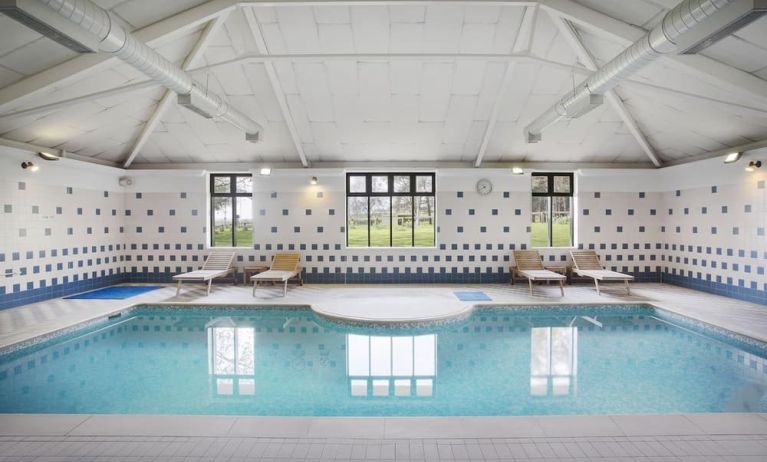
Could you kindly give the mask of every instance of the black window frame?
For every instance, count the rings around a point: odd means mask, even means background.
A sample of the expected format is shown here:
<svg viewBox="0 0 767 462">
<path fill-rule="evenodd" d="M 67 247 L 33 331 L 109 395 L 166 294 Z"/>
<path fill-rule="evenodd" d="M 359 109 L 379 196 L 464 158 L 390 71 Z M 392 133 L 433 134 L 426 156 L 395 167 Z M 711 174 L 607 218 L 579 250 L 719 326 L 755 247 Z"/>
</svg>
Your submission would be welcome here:
<svg viewBox="0 0 767 462">
<path fill-rule="evenodd" d="M 210 236 L 209 247 L 215 248 L 214 230 L 215 224 L 215 210 L 213 204 L 214 198 L 219 197 L 231 198 L 232 202 L 232 237 L 231 235 L 232 248 L 238 247 L 236 241 L 237 217 L 237 197 L 248 197 L 253 198 L 253 175 L 249 173 L 211 173 L 209 176 L 209 206 L 210 210 L 209 223 Z M 222 178 L 224 177 L 229 178 L 230 191 L 225 193 L 217 193 L 214 186 L 215 178 Z M 247 177 L 251 178 L 251 192 L 237 192 L 236 181 L 237 177 Z M 252 244 L 247 247 L 252 247 Z"/>
<path fill-rule="evenodd" d="M 533 172 L 531 175 L 531 185 L 532 197 L 546 197 L 550 198 L 557 197 L 574 197 L 574 172 Z M 554 192 L 554 177 L 569 177 L 570 191 L 566 193 Z M 553 243 L 553 214 L 552 205 L 553 201 L 550 200 L 548 210 L 549 219 L 548 222 L 548 248 L 554 248 Z M 533 177 L 547 177 L 547 192 L 536 192 L 532 191 Z M 571 201 L 570 239 L 571 238 L 569 247 L 575 246 L 574 224 L 575 220 L 574 205 Z"/>
<path fill-rule="evenodd" d="M 430 248 L 436 246 L 436 176 L 435 172 L 346 172 L 346 224 L 346 248 L 377 248 L 370 245 L 370 197 L 411 197 L 412 218 L 411 223 L 411 245 L 407 247 L 393 247 L 393 218 L 392 209 L 394 200 L 390 200 L 389 216 L 390 220 L 389 228 L 390 230 L 389 247 L 382 248 Z M 349 197 L 367 197 L 367 222 L 368 230 L 366 247 L 349 247 Z M 435 197 L 433 215 L 433 245 L 429 247 L 415 245 L 415 209 L 417 197 Z M 393 178 L 397 176 L 410 176 L 410 192 L 394 192 L 394 183 Z M 387 192 L 372 192 L 372 178 L 377 176 L 387 176 Z M 351 178 L 365 176 L 366 192 L 351 192 L 350 184 Z M 431 177 L 431 192 L 417 192 L 416 180 L 418 176 L 422 177 L 426 176 Z"/>
</svg>

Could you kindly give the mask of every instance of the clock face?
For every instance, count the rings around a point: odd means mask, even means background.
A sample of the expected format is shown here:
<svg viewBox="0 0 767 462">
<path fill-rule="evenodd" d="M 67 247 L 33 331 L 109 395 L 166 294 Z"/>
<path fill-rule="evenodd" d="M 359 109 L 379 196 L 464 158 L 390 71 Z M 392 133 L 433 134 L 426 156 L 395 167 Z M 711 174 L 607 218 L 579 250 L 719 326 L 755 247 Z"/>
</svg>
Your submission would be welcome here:
<svg viewBox="0 0 767 462">
<path fill-rule="evenodd" d="M 481 195 L 486 195 L 492 192 L 493 186 L 490 180 L 486 179 L 482 178 L 484 179 L 481 179 L 477 182 L 476 187 L 477 192 Z"/>
</svg>

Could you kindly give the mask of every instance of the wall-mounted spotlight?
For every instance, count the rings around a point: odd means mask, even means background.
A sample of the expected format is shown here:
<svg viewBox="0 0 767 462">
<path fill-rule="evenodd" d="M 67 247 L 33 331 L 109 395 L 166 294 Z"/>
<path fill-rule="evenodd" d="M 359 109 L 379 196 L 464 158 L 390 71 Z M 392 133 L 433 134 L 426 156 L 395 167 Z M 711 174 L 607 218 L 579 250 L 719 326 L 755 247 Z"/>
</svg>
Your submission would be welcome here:
<svg viewBox="0 0 767 462">
<path fill-rule="evenodd" d="M 50 152 L 46 152 L 40 151 L 42 152 L 38 152 L 38 156 L 43 159 L 47 161 L 55 161 L 59 160 L 60 157 L 54 154 L 48 153 Z"/>
<path fill-rule="evenodd" d="M 520 167 L 512 167 L 511 171 L 513 175 L 520 175 L 524 174 L 524 170 Z"/>
<path fill-rule="evenodd" d="M 267 167 L 262 167 L 259 172 L 261 176 L 262 175 L 267 176 L 271 174 L 271 168 Z"/>
<path fill-rule="evenodd" d="M 724 160 L 725 164 L 737 162 L 741 157 L 743 153 L 741 152 L 734 152 L 727 154 Z"/>
<path fill-rule="evenodd" d="M 310 184 L 313 185 L 317 185 L 318 183 L 318 178 L 316 176 L 312 176 L 310 180 Z"/>
<path fill-rule="evenodd" d="M 751 160 L 749 163 L 744 169 L 748 172 L 752 172 L 759 168 L 761 168 L 762 164 L 763 163 L 759 160 L 755 161 Z"/>
<path fill-rule="evenodd" d="M 28 170 L 32 172 L 36 172 L 39 168 L 39 166 L 35 165 L 33 162 L 29 161 L 24 161 L 26 162 L 22 162 L 21 167 L 26 170 Z"/>
</svg>

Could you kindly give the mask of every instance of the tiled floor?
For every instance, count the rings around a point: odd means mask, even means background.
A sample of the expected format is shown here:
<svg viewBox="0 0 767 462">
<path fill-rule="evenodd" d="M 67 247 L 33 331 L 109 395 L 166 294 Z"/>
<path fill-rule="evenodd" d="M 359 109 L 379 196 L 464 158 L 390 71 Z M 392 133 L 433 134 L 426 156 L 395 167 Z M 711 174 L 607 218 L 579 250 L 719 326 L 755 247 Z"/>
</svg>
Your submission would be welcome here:
<svg viewBox="0 0 767 462">
<path fill-rule="evenodd" d="M 691 414 L 650 416 L 591 416 L 408 418 L 276 418 L 211 416 L 9 415 L 0 416 L 0 461 L 132 460 L 136 461 L 293 460 L 663 460 L 673 461 L 767 460 L 767 414 Z M 255 300 L 248 287 L 219 285 L 208 298 L 200 287 L 186 288 L 178 298 L 172 286 L 125 300 L 56 300 L 0 311 L 0 345 L 6 345 L 140 303 L 165 302 L 233 304 L 302 304 L 333 314 L 369 319 L 384 313 L 395 319 L 436 318 L 469 310 L 475 302 L 459 302 L 452 291 L 482 290 L 492 298 L 492 302 L 505 304 L 649 302 L 669 310 L 767 341 L 767 307 L 751 304 L 668 285 L 636 283 L 629 297 L 617 286 L 598 297 L 590 285 L 569 286 L 563 298 L 555 286 L 539 286 L 531 298 L 525 285 L 437 286 L 306 286 L 290 290 L 284 299 L 278 287 L 260 289 Z"/>
<path fill-rule="evenodd" d="M 512 418 L 434 418 L 430 419 L 326 418 L 315 419 L 238 417 L 64 416 L 6 416 L 0 423 L 0 451 L 0 460 L 59 461 L 82 460 L 186 461 L 293 460 L 460 461 L 514 460 L 561 461 L 592 460 L 692 461 L 767 460 L 767 415 L 699 414 L 664 416 L 587 416 Z"/>
</svg>

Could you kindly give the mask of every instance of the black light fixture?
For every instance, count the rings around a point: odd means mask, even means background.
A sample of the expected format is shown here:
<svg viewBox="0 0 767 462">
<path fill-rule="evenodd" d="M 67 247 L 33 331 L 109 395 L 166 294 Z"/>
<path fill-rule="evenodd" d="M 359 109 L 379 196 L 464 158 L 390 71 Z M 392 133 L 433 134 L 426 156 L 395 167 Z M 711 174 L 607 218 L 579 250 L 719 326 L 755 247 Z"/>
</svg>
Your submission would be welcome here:
<svg viewBox="0 0 767 462">
<path fill-rule="evenodd" d="M 24 161 L 26 162 L 22 162 L 21 167 L 26 170 L 28 170 L 32 172 L 36 172 L 39 168 L 39 166 L 35 165 L 33 162 L 29 161 Z"/>
<path fill-rule="evenodd" d="M 759 168 L 761 168 L 762 164 L 763 163 L 759 160 L 755 161 L 751 160 L 745 169 L 748 172 L 752 172 Z"/>
<path fill-rule="evenodd" d="M 59 156 L 48 152 L 41 151 L 37 153 L 39 157 L 47 161 L 56 161 L 60 159 L 60 157 Z"/>
</svg>

